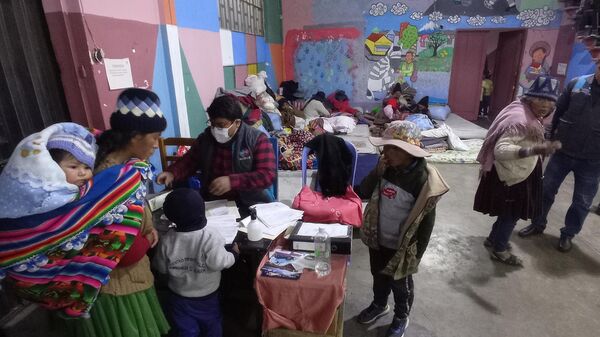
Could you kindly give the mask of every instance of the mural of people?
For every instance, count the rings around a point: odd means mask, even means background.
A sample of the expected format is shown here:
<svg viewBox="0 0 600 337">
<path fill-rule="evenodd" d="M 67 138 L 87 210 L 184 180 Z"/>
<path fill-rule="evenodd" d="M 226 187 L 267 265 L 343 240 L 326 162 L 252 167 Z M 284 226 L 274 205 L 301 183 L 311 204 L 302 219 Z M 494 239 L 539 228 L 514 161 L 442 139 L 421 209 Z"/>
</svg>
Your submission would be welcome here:
<svg viewBox="0 0 600 337">
<path fill-rule="evenodd" d="M 415 53 L 412 49 L 405 53 L 405 58 L 403 62 L 402 61 L 398 70 L 398 77 L 397 81 L 400 83 L 406 82 L 412 87 L 417 80 L 417 66 L 414 60 L 415 58 Z"/>
<path fill-rule="evenodd" d="M 541 75 L 547 75 L 549 72 L 549 67 L 546 62 L 546 58 L 550 53 L 551 49 L 550 44 L 545 41 L 540 40 L 532 44 L 529 50 L 529 54 L 532 58 L 530 64 L 521 75 L 520 78 L 519 83 L 522 91 L 526 91 L 531 85 L 536 78 Z"/>
<path fill-rule="evenodd" d="M 367 86 L 367 98 L 377 100 L 382 99 L 387 91 L 394 82 L 393 73 L 394 75 L 394 69 L 390 65 L 390 59 L 389 55 L 392 49 L 390 48 L 387 52 L 386 56 L 381 58 L 376 62 L 373 65 L 370 69 Z"/>
</svg>

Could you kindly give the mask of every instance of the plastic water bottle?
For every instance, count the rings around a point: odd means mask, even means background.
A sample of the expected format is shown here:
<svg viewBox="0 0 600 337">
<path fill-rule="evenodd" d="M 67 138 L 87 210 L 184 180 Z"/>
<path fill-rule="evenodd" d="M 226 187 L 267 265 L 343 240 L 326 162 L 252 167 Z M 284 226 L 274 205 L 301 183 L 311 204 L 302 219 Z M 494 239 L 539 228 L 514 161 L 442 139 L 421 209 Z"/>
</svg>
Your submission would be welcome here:
<svg viewBox="0 0 600 337">
<path fill-rule="evenodd" d="M 320 278 L 329 274 L 331 270 L 330 261 L 331 247 L 331 243 L 330 238 L 328 234 L 323 228 L 319 228 L 318 233 L 314 237 L 314 242 L 315 248 L 314 253 L 316 262 L 315 267 L 315 271 Z"/>
<path fill-rule="evenodd" d="M 254 208 L 250 208 L 250 212 L 251 220 L 247 228 L 247 236 L 249 241 L 258 241 L 262 239 L 263 234 L 261 225 L 257 219 L 256 209 Z"/>
</svg>

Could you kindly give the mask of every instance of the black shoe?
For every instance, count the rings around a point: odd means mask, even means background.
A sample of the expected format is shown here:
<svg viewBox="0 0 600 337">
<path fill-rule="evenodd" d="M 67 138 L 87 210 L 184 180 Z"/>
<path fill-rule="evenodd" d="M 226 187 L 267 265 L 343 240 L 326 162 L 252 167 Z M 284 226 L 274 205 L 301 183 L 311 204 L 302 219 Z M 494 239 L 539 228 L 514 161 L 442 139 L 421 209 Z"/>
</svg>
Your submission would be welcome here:
<svg viewBox="0 0 600 337">
<path fill-rule="evenodd" d="M 490 238 L 486 238 L 483 243 L 484 247 L 489 248 L 493 248 L 493 243 L 488 239 Z M 510 242 L 508 242 L 506 247 L 508 251 L 512 250 L 512 246 Z"/>
<path fill-rule="evenodd" d="M 523 237 L 528 237 L 537 235 L 541 235 L 543 233 L 544 229 L 539 227 L 532 224 L 531 224 L 520 230 L 518 233 L 519 236 L 525 238 Z"/>
<path fill-rule="evenodd" d="M 569 252 L 572 248 L 572 238 L 570 237 L 565 236 L 561 236 L 558 243 L 557 250 L 564 253 Z"/>
<path fill-rule="evenodd" d="M 376 303 L 372 303 L 369 307 L 360 312 L 357 317 L 357 321 L 362 324 L 369 324 L 375 321 L 379 318 L 385 315 L 390 311 L 390 307 L 386 303 L 386 307 L 381 307 L 375 304 Z"/>
<path fill-rule="evenodd" d="M 401 319 L 395 316 L 385 335 L 385 337 L 403 337 L 407 328 L 409 323 L 409 319 L 408 317 Z"/>
</svg>

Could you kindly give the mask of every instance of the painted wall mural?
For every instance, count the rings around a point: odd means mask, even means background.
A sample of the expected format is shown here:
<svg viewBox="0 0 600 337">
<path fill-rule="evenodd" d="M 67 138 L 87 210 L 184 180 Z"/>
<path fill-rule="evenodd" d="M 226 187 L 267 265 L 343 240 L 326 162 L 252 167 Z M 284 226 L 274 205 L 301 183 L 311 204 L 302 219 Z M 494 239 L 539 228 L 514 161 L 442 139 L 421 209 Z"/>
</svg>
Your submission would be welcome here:
<svg viewBox="0 0 600 337">
<path fill-rule="evenodd" d="M 339 89 L 345 91 L 348 97 L 352 98 L 354 91 L 357 65 L 353 62 L 355 49 L 354 45 L 361 35 L 359 30 L 355 28 L 321 28 L 323 29 L 290 30 L 286 34 L 284 56 L 286 78 L 296 80 L 307 98 L 318 91 L 323 91 L 327 94 Z"/>
<path fill-rule="evenodd" d="M 442 101 L 447 99 L 447 87 L 452 60 L 453 50 L 454 32 L 440 30 L 438 26 L 431 25 L 419 28 L 408 22 L 401 22 L 397 30 L 391 29 L 382 31 L 376 26 L 364 40 L 365 56 L 370 64 L 366 95 L 368 99 L 377 100 L 383 99 L 390 88 L 396 83 L 407 83 L 418 90 L 428 88 L 427 93 L 433 101 L 437 100 Z M 442 88 L 445 83 L 446 89 Z"/>
<path fill-rule="evenodd" d="M 527 64 L 527 66 L 520 76 L 519 83 L 521 92 L 528 90 L 531 86 L 534 80 L 540 75 L 547 75 L 550 71 L 550 66 L 545 58 L 550 55 L 551 47 L 547 41 L 539 40 L 534 43 L 529 49 L 528 53 L 530 60 Z"/>
<path fill-rule="evenodd" d="M 336 90 L 343 90 L 351 95 L 353 90 L 354 78 L 352 74 L 354 67 L 351 61 L 353 53 L 351 43 L 348 39 L 340 39 L 331 41 L 307 41 L 300 44 L 297 50 L 295 58 L 296 78 L 300 87 L 305 91 L 306 97 L 310 97 L 318 91 L 322 91 L 326 93 L 330 93 Z"/>
<path fill-rule="evenodd" d="M 556 0 L 480 0 L 414 1 L 407 0 L 394 2 L 372 2 L 365 12 L 364 48 L 369 70 L 366 95 L 369 100 L 380 100 L 385 96 L 388 89 L 396 82 L 407 82 L 417 90 L 419 96 L 430 95 L 430 101 L 447 102 L 448 90 L 453 54 L 455 31 L 459 29 L 491 29 L 523 27 L 528 28 L 539 27 L 556 29 L 560 24 L 560 14 Z M 546 57 L 550 54 L 550 47 L 535 50 L 536 59 L 529 62 L 530 70 L 524 69 L 522 85 L 527 85 L 525 80 L 537 71 L 548 70 Z M 532 49 L 531 58 L 534 54 Z"/>
</svg>

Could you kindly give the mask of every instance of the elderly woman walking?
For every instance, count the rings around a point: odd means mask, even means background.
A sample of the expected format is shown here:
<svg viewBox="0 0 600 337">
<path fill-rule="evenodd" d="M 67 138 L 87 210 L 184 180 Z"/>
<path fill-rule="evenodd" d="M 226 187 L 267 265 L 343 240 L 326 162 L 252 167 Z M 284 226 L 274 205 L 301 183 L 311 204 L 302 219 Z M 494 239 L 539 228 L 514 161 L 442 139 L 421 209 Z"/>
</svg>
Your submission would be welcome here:
<svg viewBox="0 0 600 337">
<path fill-rule="evenodd" d="M 491 258 L 508 265 L 521 266 L 522 260 L 511 253 L 509 240 L 517 221 L 530 219 L 541 210 L 542 193 L 542 156 L 551 154 L 560 147 L 560 143 L 544 141 L 544 133 L 542 119 L 553 111 L 558 95 L 558 80 L 545 76 L 539 76 L 520 100 L 511 103 L 500 112 L 492 124 L 477 158 L 481 165 L 481 179 L 475 196 L 474 210 L 497 218 L 484 244 L 490 251 Z"/>
</svg>

